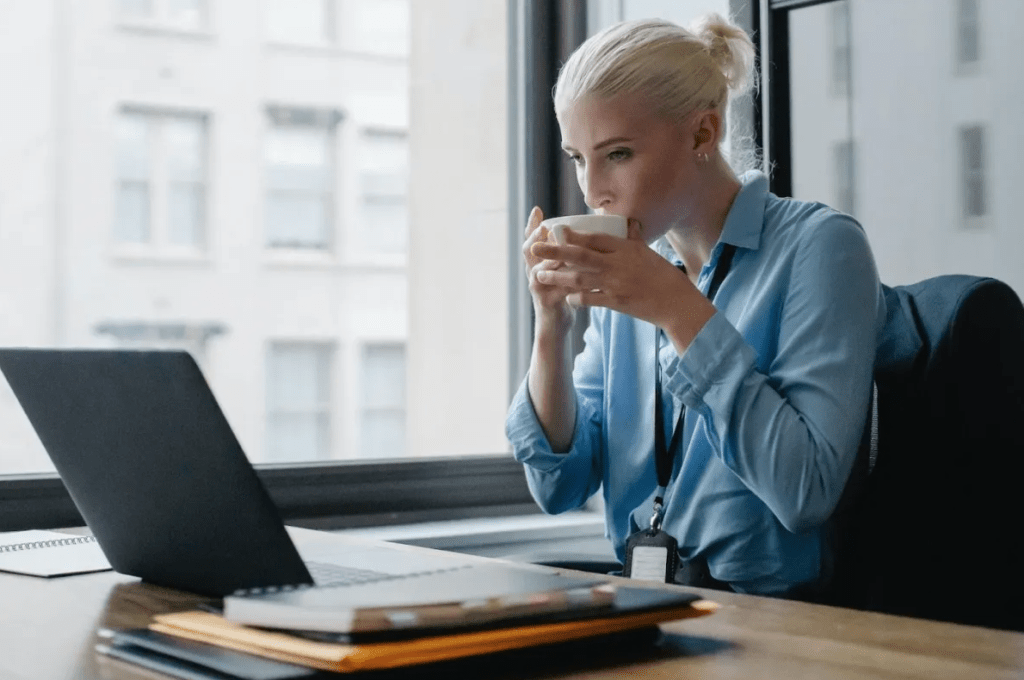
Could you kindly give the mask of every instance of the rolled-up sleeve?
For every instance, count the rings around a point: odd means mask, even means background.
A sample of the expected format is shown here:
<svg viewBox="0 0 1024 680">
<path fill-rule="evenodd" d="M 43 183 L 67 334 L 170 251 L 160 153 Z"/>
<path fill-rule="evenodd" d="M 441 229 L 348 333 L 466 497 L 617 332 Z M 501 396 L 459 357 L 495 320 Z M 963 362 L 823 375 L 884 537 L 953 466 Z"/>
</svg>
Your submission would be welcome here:
<svg viewBox="0 0 1024 680">
<path fill-rule="evenodd" d="M 553 514 L 579 508 L 600 488 L 602 477 L 603 440 L 602 436 L 603 364 L 600 336 L 592 321 L 585 335 L 585 348 L 576 359 L 573 376 L 576 393 L 576 424 L 570 448 L 565 454 L 553 452 L 535 412 L 528 390 L 528 378 L 523 381 L 512 401 L 506 422 L 506 434 L 512 446 L 515 458 L 524 464 L 528 485 L 533 496 L 543 511 Z"/>
</svg>

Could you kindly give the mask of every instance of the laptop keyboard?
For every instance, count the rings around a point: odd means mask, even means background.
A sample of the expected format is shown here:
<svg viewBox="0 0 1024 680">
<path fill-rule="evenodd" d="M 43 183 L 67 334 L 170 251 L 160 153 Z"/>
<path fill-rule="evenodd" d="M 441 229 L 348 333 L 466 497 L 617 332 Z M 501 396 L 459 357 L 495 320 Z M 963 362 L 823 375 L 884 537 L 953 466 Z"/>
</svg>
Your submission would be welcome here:
<svg viewBox="0 0 1024 680">
<path fill-rule="evenodd" d="M 398 578 L 399 576 L 376 571 L 344 566 L 330 563 L 311 561 L 305 563 L 316 586 L 338 586 L 364 584 Z"/>
</svg>

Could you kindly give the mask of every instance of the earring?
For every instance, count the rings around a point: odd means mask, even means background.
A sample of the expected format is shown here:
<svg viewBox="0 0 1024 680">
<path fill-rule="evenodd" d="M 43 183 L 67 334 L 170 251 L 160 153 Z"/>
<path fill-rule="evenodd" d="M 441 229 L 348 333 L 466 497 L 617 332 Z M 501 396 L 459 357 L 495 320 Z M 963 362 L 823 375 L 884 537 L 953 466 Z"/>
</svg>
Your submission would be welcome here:
<svg viewBox="0 0 1024 680">
<path fill-rule="evenodd" d="M 705 153 L 701 153 L 697 154 L 697 158 L 698 162 L 703 163 L 707 163 L 709 159 L 709 157 L 708 153 L 704 152 Z"/>
</svg>

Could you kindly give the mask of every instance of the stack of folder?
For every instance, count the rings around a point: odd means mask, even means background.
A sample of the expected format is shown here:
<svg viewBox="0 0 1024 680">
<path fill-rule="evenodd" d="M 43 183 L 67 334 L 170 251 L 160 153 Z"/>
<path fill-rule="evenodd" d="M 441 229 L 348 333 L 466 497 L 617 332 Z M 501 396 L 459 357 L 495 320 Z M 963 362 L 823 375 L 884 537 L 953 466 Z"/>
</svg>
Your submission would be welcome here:
<svg viewBox="0 0 1024 680">
<path fill-rule="evenodd" d="M 435 626 L 420 633 L 414 628 L 379 636 L 358 636 L 240 624 L 215 611 L 195 610 L 154 616 L 148 629 L 104 631 L 97 651 L 178 677 L 255 678 L 300 678 L 312 674 L 314 670 L 348 673 L 419 665 L 584 639 L 654 627 L 663 622 L 712 614 L 719 605 L 682 590 L 628 585 L 616 587 L 609 607 L 579 609 L 569 615 L 512 616 L 508 621 L 493 620 L 469 626 L 454 626 L 447 633 Z M 214 674 L 201 675 L 204 669 Z"/>
</svg>

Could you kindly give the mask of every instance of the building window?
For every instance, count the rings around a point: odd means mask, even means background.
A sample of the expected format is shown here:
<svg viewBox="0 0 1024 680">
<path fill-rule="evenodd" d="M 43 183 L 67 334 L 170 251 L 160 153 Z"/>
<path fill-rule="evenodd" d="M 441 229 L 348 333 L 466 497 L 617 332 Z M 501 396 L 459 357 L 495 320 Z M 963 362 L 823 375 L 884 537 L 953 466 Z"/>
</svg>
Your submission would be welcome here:
<svg viewBox="0 0 1024 680">
<path fill-rule="evenodd" d="M 956 45 L 958 64 L 967 65 L 977 63 L 980 59 L 980 35 L 979 0 L 957 0 L 957 26 Z"/>
<path fill-rule="evenodd" d="M 983 216 L 987 213 L 985 178 L 985 159 L 984 128 L 978 125 L 964 127 L 960 129 L 961 188 L 963 215 L 969 222 Z"/>
<path fill-rule="evenodd" d="M 206 240 L 207 185 L 207 124 L 204 116 L 168 114 L 126 110 L 119 115 L 116 127 L 116 152 L 117 178 L 114 241 L 120 244 L 132 244 L 166 248 L 200 249 Z"/>
<path fill-rule="evenodd" d="M 400 343 L 365 345 L 362 352 L 360 433 L 362 458 L 401 457 L 405 451 L 405 372 L 405 347 Z"/>
<path fill-rule="evenodd" d="M 335 42 L 334 0 L 269 0 L 266 7 L 267 36 L 270 40 L 276 42 L 303 44 L 329 44 Z"/>
<path fill-rule="evenodd" d="M 207 19 L 207 0 L 117 0 L 118 17 L 125 22 L 153 24 L 188 30 L 197 30 L 205 27 Z"/>
<path fill-rule="evenodd" d="M 838 95 L 848 95 L 851 83 L 851 46 L 850 35 L 851 31 L 850 20 L 850 10 L 848 0 L 842 0 L 834 3 L 831 9 L 832 59 L 831 69 L 832 91 Z"/>
<path fill-rule="evenodd" d="M 335 204 L 335 133 L 340 114 L 320 111 L 273 108 L 269 109 L 271 121 L 265 148 L 266 178 L 266 198 L 265 229 L 267 247 L 330 250 L 333 244 Z"/>
<path fill-rule="evenodd" d="M 854 145 L 851 140 L 844 140 L 834 146 L 834 157 L 836 196 L 835 208 L 847 214 L 854 215 L 855 205 L 855 166 Z"/>
<path fill-rule="evenodd" d="M 288 462 L 330 459 L 331 447 L 331 366 L 332 348 L 329 344 L 307 343 L 272 343 L 269 348 L 266 370 L 266 462 Z"/>
<path fill-rule="evenodd" d="M 408 139 L 405 131 L 391 131 L 379 129 L 368 129 L 363 132 L 360 154 L 360 195 L 361 217 L 358 235 L 363 251 L 377 253 L 405 253 L 407 249 L 409 222 L 408 195 Z"/>
</svg>

